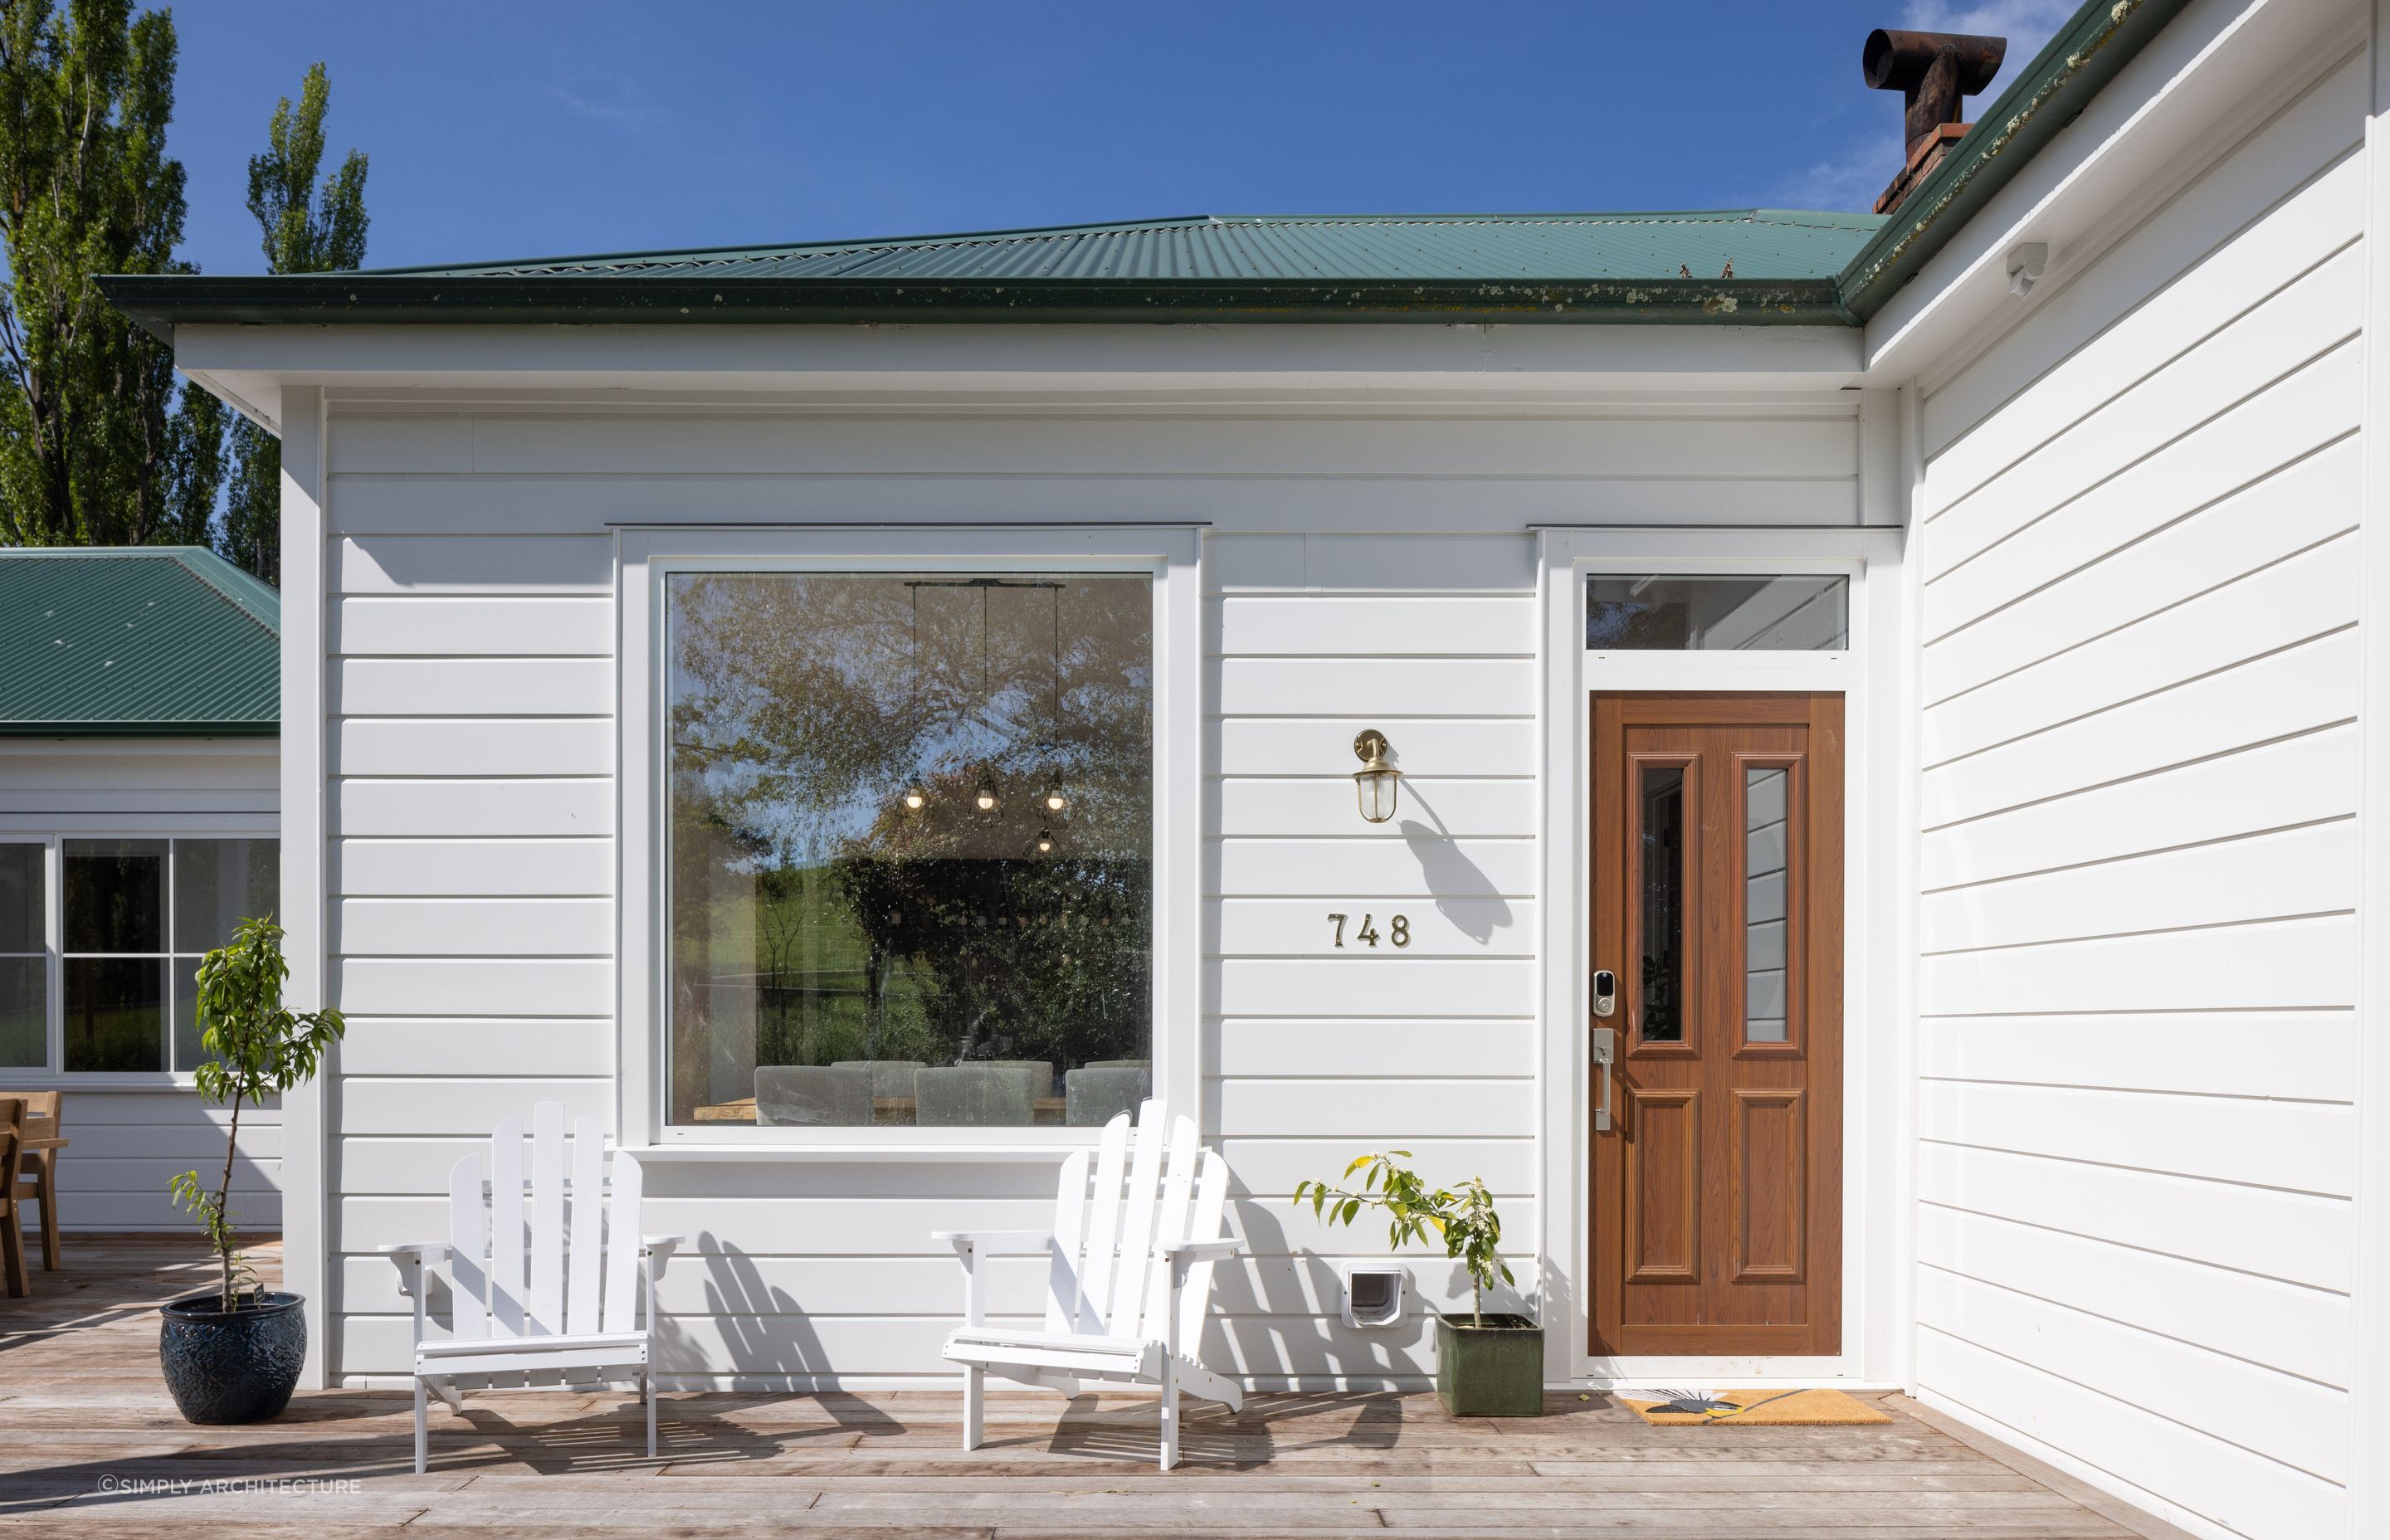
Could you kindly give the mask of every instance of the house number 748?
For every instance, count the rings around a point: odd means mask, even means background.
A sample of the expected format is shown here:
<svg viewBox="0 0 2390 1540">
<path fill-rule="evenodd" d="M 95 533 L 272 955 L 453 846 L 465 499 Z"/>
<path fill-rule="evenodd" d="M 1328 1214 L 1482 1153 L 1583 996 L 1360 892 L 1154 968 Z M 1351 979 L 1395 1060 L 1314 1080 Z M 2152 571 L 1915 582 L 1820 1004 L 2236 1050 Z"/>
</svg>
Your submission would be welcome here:
<svg viewBox="0 0 2390 1540">
<path fill-rule="evenodd" d="M 1386 939 L 1396 948 L 1407 947 L 1411 940 L 1409 923 L 1406 916 L 1398 914 L 1390 917 Z M 1354 940 L 1373 948 L 1379 946 L 1381 937 L 1373 924 L 1373 916 L 1364 913 L 1358 928 L 1354 933 Z M 1345 945 L 1345 927 L 1349 918 L 1346 914 L 1331 913 L 1326 917 L 1334 925 L 1334 946 L 1342 950 Z"/>
</svg>

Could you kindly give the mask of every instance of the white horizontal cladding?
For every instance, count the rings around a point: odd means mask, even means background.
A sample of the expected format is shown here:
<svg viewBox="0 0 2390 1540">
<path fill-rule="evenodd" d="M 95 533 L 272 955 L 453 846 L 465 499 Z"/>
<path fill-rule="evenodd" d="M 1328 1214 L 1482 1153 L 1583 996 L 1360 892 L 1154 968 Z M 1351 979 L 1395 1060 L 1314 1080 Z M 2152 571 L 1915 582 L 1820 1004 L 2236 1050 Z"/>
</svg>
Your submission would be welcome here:
<svg viewBox="0 0 2390 1540">
<path fill-rule="evenodd" d="M 1332 956 L 1304 958 L 1227 958 L 1216 963 L 1218 1007 L 1223 1015 L 1279 1016 L 1441 1015 L 1458 1018 L 1525 1016 L 1535 1011 L 1535 967 L 1530 959 L 1405 958 L 1378 961 Z"/>
<path fill-rule="evenodd" d="M 1533 956 L 1537 923 L 1535 903 L 1492 895 L 1450 894 L 1420 905 L 1381 901 L 1366 894 L 1339 900 L 1232 898 L 1218 903 L 1218 952 L 1227 956 L 1312 956 L 1325 944 L 1360 959 L 1394 956 Z M 1404 922 L 1398 934 L 1394 920 L 1398 914 Z"/>
<path fill-rule="evenodd" d="M 348 1076 L 418 1075 L 512 1077 L 551 1075 L 582 1078 L 610 1075 L 615 1057 L 611 1017 L 553 1018 L 390 1017 L 350 1013 L 340 1054 L 341 1071 Z"/>
<path fill-rule="evenodd" d="M 2354 827 L 2345 819 L 1931 893 L 1921 904 L 1920 945 L 1928 956 L 2101 936 L 2124 923 L 2138 930 L 2203 928 L 2258 919 L 2352 911 L 2356 905 L 2358 855 Z"/>
<path fill-rule="evenodd" d="M 2191 1349 L 2158 1334 L 1977 1279 L 1928 1266 L 1919 1277 L 1920 1324 L 2011 1357 L 2025 1347 L 2087 1387 L 2326 1482 L 2345 1482 L 2348 1473 L 2346 1392 L 2219 1354 Z"/>
<path fill-rule="evenodd" d="M 1927 956 L 1921 965 L 1920 1008 L 1924 1015 L 2182 1009 L 2327 1008 L 2350 1006 L 2355 1000 L 2356 928 L 2353 917 L 2341 914 L 2083 940 Z M 2114 917 L 2111 924 L 2131 924 L 2130 912 Z"/>
<path fill-rule="evenodd" d="M 1456 1050 L 1465 1050 L 1468 1074 L 1514 1078 L 1534 1075 L 1536 1062 L 1536 1022 L 1527 1016 L 1507 1020 L 1371 1017 L 1364 1020 L 1235 1018 L 1214 1020 L 1207 1033 L 1206 1075 L 1348 1077 L 1360 1073 L 1429 1077 L 1459 1072 L 1461 1062 Z"/>
<path fill-rule="evenodd" d="M 1220 779 L 1207 783 L 1207 826 L 1234 832 L 1240 838 L 1276 836 L 1297 838 L 1346 826 L 1366 828 L 1358 813 L 1356 785 L 1349 776 Z M 1444 779 L 1423 775 L 1404 776 L 1398 788 L 1398 816 L 1432 826 L 1446 838 L 1528 838 L 1536 833 L 1535 783 L 1527 778 Z"/>
<path fill-rule="evenodd" d="M 2345 1495 L 2341 1488 L 2219 1441 L 2187 1434 L 2169 1418 L 2137 1405 L 2129 1395 L 2105 1394 L 2043 1367 L 1929 1328 L 1919 1331 L 1917 1370 L 1930 1403 L 1942 1399 L 1966 1407 L 1998 1406 L 2000 1424 L 2092 1467 L 2114 1482 L 2231 1527 L 2218 1533 L 2256 1535 L 2338 1533 L 2345 1528 Z"/>
<path fill-rule="evenodd" d="M 2353 529 L 2362 451 L 2354 437 L 2339 441 L 2149 535 L 2020 597 L 1960 630 L 1939 636 L 1924 648 L 1921 689 L 1929 706 L 2000 681 L 2042 660 L 2057 658 L 2137 621 L 2265 572 L 2269 565 Z M 1960 750 L 1936 751 L 1931 760 Z"/>
<path fill-rule="evenodd" d="M 334 477 L 442 474 L 610 476 L 685 468 L 709 476 L 858 477 L 894 474 L 954 477 L 1342 477 L 1359 474 L 1394 478 L 1671 479 L 1716 469 L 1723 459 L 1740 473 L 1792 480 L 1849 479 L 1857 475 L 1857 425 L 1852 413 L 1807 410 L 1548 411 L 1510 415 L 1297 409 L 1275 413 L 992 413 L 963 408 L 859 411 L 854 404 L 835 412 L 643 413 L 634 410 L 524 415 L 345 415 L 335 436 Z"/>
<path fill-rule="evenodd" d="M 2351 1100 L 2358 1070 L 2357 1023 L 2353 1010 L 2268 1010 L 2129 1014 L 1942 1017 L 1925 1022 L 1919 1035 L 1919 1072 L 1928 1079 L 2102 1088 L 2338 1103 Z"/>
<path fill-rule="evenodd" d="M 405 535 L 380 534 L 342 537 L 334 543 L 332 577 L 338 593 L 366 595 L 508 593 L 568 593 L 610 594 L 613 586 L 613 542 L 604 533 L 564 535 L 475 534 Z M 484 528 L 505 527 L 495 520 Z"/>
<path fill-rule="evenodd" d="M 1536 650 L 1536 608 L 1532 597 L 1255 594 L 1207 599 L 1206 648 L 1216 656 L 1286 657 L 1533 658 Z"/>
<path fill-rule="evenodd" d="M 1399 1145 L 1405 1140 L 1433 1135 L 1447 1137 L 1524 1137 L 1535 1132 L 1534 1084 L 1530 1079 L 1431 1078 L 1405 1080 L 1379 1076 L 1359 1076 L 1329 1084 L 1316 1079 L 1222 1079 L 1214 1085 L 1217 1100 L 1213 1131 L 1227 1138 L 1282 1136 L 1339 1136 Z M 1250 1174 L 1239 1172 L 1240 1187 L 1260 1192 Z"/>
<path fill-rule="evenodd" d="M 1408 1163 L 1433 1186 L 1453 1187 L 1473 1177 L 1484 1179 L 1490 1190 L 1500 1195 L 1529 1194 L 1535 1190 L 1536 1149 L 1531 1131 L 1523 1129 L 1508 1136 L 1473 1134 L 1453 1137 L 1416 1132 L 1434 1125 L 1423 1121 L 1391 1135 L 1382 1129 L 1356 1133 L 1335 1126 L 1288 1136 L 1216 1136 L 1218 1147 L 1233 1165 L 1242 1195 L 1264 1205 L 1282 1200 L 1291 1201 L 1297 1186 L 1307 1179 L 1343 1185 L 1346 1167 L 1363 1153 L 1398 1149 L 1409 1151 Z M 1382 1214 L 1362 1226 L 1352 1246 L 1363 1250 L 1381 1245 L 1385 1235 Z M 1482 1109 L 1499 1111 L 1500 1099 L 1488 1097 Z"/>
<path fill-rule="evenodd" d="M 61 817 L 103 820 L 114 815 L 169 817 L 177 813 L 274 814 L 278 806 L 277 750 L 272 738 L 225 739 L 0 739 L 0 816 L 14 826 L 48 831 L 61 827 Z"/>
<path fill-rule="evenodd" d="M 1206 541 L 1205 583 L 1212 594 L 1228 596 L 1255 593 L 1366 593 L 1459 595 L 1497 593 L 1533 597 L 1535 578 L 1533 543 L 1522 533 L 1415 537 L 1302 533 L 1214 533 Z"/>
<path fill-rule="evenodd" d="M 1538 854 L 1530 840 L 1446 840 L 1419 820 L 1405 817 L 1371 834 L 1344 839 L 1227 839 L 1212 843 L 1207 853 L 1206 890 L 1226 896 L 1302 896 L 1342 897 L 1355 893 L 1432 902 L 1445 892 L 1462 897 L 1527 897 L 1534 892 Z"/>
<path fill-rule="evenodd" d="M 1947 475 L 1955 492 L 1979 483 L 2092 407 L 2213 333 L 2364 229 L 2363 166 L 2354 155 L 2371 88 L 2360 50 L 2342 55 L 2325 76 L 2262 120 L 2175 195 L 2133 219 L 2100 259 L 2041 287 L 2023 320 L 1991 340 L 1947 379 L 1933 382 L 1921 413 L 1921 436 L 1935 479 Z"/>
<path fill-rule="evenodd" d="M 1928 1141 L 1920 1149 L 1918 1194 L 1921 1203 L 2007 1220 L 2345 1295 L 2355 1277 L 2348 1200 L 2069 1158 Z"/>
<path fill-rule="evenodd" d="M 525 1116 L 538 1101 L 561 1101 L 568 1118 L 593 1117 L 611 1131 L 613 1097 L 610 1081 L 598 1078 L 500 1078 L 493 1072 L 476 1076 L 346 1076 L 333 1131 L 341 1138 L 361 1136 L 449 1136 L 487 1140 L 491 1130 L 508 1117 Z M 393 1235 L 350 1248 L 361 1250 L 428 1237 L 434 1230 L 414 1235 Z M 420 1190 L 423 1201 L 443 1210 L 446 1200 L 441 1185 L 433 1182 Z"/>
<path fill-rule="evenodd" d="M 1210 692 L 1223 716 L 1315 716 L 1330 711 L 1344 714 L 1435 714 L 1454 716 L 1532 716 L 1536 711 L 1536 673 L 1531 659 L 1448 658 L 1433 659 L 1363 657 L 1333 659 L 1274 658 L 1226 658 L 1211 665 L 1215 674 Z"/>
<path fill-rule="evenodd" d="M 330 872 L 334 892 L 345 895 L 478 896 L 533 895 L 609 896 L 614 892 L 615 853 L 612 841 L 600 836 L 539 839 L 341 839 L 335 845 Z"/>
<path fill-rule="evenodd" d="M 334 965 L 335 1002 L 342 1010 L 377 1015 L 520 1016 L 610 1016 L 614 1007 L 612 959 L 601 957 L 526 959 L 514 958 L 341 957 Z"/>
<path fill-rule="evenodd" d="M 1999 1084 L 1927 1080 L 1921 1087 L 1918 1124 L 1921 1136 L 1931 1142 L 2143 1169 L 2334 1198 L 2348 1197 L 2354 1183 L 2354 1114 L 2345 1105 L 2145 1093 L 2121 1095 L 2097 1088 Z"/>
<path fill-rule="evenodd" d="M 550 776 L 611 774 L 617 730 L 611 715 L 464 718 L 403 717 L 343 718 L 334 725 L 330 769 L 346 776 Z"/>
<path fill-rule="evenodd" d="M 2194 431 L 2240 404 L 2260 387 L 2289 376 L 2356 335 L 2363 265 L 2360 251 L 2352 243 L 2215 335 L 2081 417 L 1989 481 L 1950 502 L 1937 501 L 1924 537 L 1929 582 L 1981 556 L 2024 527 L 2173 444 L 2179 451 L 2201 444 Z"/>
<path fill-rule="evenodd" d="M 2312 639 L 2356 622 L 2358 606 L 2354 533 L 2346 532 L 2275 564 L 2013 672 L 1926 710 L 1921 758 L 1933 766 Z"/>
<path fill-rule="evenodd" d="M 2077 1310 L 2104 1315 L 2118 1299 L 2139 1302 L 2142 1328 L 2321 1385 L 2345 1388 L 2353 1346 L 2352 1303 L 2347 1296 L 2162 1255 L 2093 1237 L 2082 1237 L 1928 1204 L 1919 1213 L 1919 1260 L 1924 1264 Z"/>
<path fill-rule="evenodd" d="M 1921 841 L 1921 883 L 1928 892 L 2203 841 L 2225 840 L 2319 820 L 2348 817 L 2355 811 L 2358 773 L 2356 729 L 2344 725 L 2190 762 L 2169 769 L 1928 831 Z"/>
<path fill-rule="evenodd" d="M 2358 633 L 2349 627 L 1924 772 L 1921 784 L 1921 817 L 1928 829 L 2165 768 L 2345 721 L 2354 715 L 2359 653 Z"/>
<path fill-rule="evenodd" d="M 663 508 L 676 520 L 722 526 L 952 524 L 958 517 L 993 525 L 1116 524 L 1123 520 L 1264 532 L 1307 526 L 1322 533 L 1372 538 L 1392 532 L 1435 537 L 1459 526 L 1509 531 L 1555 521 L 1664 526 L 1849 525 L 1857 521 L 1857 481 L 1848 477 L 1811 480 L 1723 475 L 1647 480 L 1546 477 L 1381 475 L 1363 466 L 1340 476 L 1243 477 L 1227 468 L 1204 477 L 1141 474 L 955 475 L 892 469 L 835 475 L 712 475 L 682 469 L 594 477 L 502 475 L 342 479 L 335 489 L 343 526 L 356 541 L 483 535 L 495 529 L 524 537 L 573 536 L 610 525 L 653 525 Z M 499 592 L 517 586 L 512 581 L 481 588 L 443 578 L 418 592 Z"/>
<path fill-rule="evenodd" d="M 477 659 L 529 657 L 612 658 L 615 612 L 610 597 L 527 595 L 439 597 L 408 594 L 397 596 L 347 595 L 329 607 L 328 644 L 333 654 L 350 656 L 452 656 Z"/>
<path fill-rule="evenodd" d="M 443 897 L 440 898 L 348 898 L 338 901 L 334 913 L 334 950 L 349 956 L 611 956 L 614 943 L 614 916 L 611 899 L 547 897 L 502 899 Z"/>
<path fill-rule="evenodd" d="M 452 779 L 347 777 L 334 783 L 332 797 L 335 826 L 348 837 L 605 836 L 613 832 L 615 791 L 610 776 Z"/>
<path fill-rule="evenodd" d="M 1207 747 L 1209 774 L 1245 776 L 1344 775 L 1357 767 L 1353 742 L 1362 728 L 1377 728 L 1390 744 L 1390 759 L 1398 765 L 1432 765 L 1440 776 L 1518 776 L 1533 765 L 1539 724 L 1528 717 L 1420 716 L 1409 712 L 1346 714 L 1343 704 L 1331 702 L 1317 715 L 1299 717 L 1238 717 L 1222 720 Z"/>
<path fill-rule="evenodd" d="M 60 1228 L 75 1230 L 187 1230 L 191 1218 L 175 1207 L 169 1186 L 183 1172 L 199 1170 L 212 1184 L 225 1173 L 233 1114 L 228 1107 L 208 1104 L 188 1088 L 103 1090 L 68 1087 L 62 1110 L 71 1149 L 58 1164 Z M 244 1223 L 269 1230 L 280 1225 L 280 1164 L 284 1145 L 279 1101 L 242 1106 L 230 1172 L 236 1208 Z"/>
<path fill-rule="evenodd" d="M 508 717 L 610 714 L 615 704 L 612 661 L 601 658 L 351 658 L 334 660 L 329 678 L 333 712 L 343 716 Z"/>
<path fill-rule="evenodd" d="M 2240 490 L 2356 430 L 2362 351 L 2345 341 L 2160 450 L 2057 506 L 2021 511 L 2006 538 L 1955 566 L 1934 557 L 1934 526 L 1928 526 L 1920 542 L 1937 575 L 1929 579 L 1925 636 L 1930 640 L 1949 634 L 2014 599 Z"/>
</svg>

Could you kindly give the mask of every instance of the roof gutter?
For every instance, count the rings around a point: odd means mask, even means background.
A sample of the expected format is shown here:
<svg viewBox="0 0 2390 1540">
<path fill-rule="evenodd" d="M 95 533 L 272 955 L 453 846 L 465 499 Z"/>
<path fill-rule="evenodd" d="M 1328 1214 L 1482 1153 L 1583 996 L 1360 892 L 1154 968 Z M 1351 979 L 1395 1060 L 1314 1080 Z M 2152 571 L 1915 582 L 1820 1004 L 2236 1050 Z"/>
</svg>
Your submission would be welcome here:
<svg viewBox="0 0 2390 1540">
<path fill-rule="evenodd" d="M 467 277 L 390 275 L 238 276 L 119 275 L 97 279 L 106 296 L 148 331 L 171 342 L 173 327 L 196 324 L 572 324 L 1043 322 L 1537 323 L 1831 325 L 1841 323 L 1833 279 L 1487 280 L 1179 280 L 1023 278 L 987 281 L 559 276 Z"/>
<path fill-rule="evenodd" d="M 2049 141 L 2188 4 L 2188 0 L 2088 0 L 1997 100 L 1980 111 L 1977 124 L 1835 279 L 1837 314 L 1848 324 L 1863 325 Z"/>
<path fill-rule="evenodd" d="M 243 720 L 224 722 L 130 720 L 126 721 L 43 721 L 0 720 L 0 738 L 272 738 L 279 737 L 279 721 Z"/>
</svg>

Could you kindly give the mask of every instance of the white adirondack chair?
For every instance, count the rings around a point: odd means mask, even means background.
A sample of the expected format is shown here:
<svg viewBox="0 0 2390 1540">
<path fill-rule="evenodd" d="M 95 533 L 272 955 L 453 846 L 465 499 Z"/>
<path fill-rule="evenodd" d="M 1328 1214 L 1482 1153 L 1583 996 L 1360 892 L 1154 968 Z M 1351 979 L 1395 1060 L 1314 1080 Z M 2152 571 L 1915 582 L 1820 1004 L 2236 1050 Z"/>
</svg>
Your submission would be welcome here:
<svg viewBox="0 0 2390 1540">
<path fill-rule="evenodd" d="M 509 1117 L 495 1130 L 487 1160 L 469 1154 L 452 1169 L 449 1185 L 450 1238 L 447 1241 L 382 1247 L 400 1270 L 402 1291 L 415 1300 L 415 1470 L 423 1474 L 427 1461 L 427 1391 L 461 1412 L 463 1390 L 495 1387 L 587 1389 L 616 1382 L 636 1383 L 645 1399 L 648 1457 L 656 1455 L 656 1410 L 651 1366 L 655 1336 L 654 1277 L 681 1240 L 676 1237 L 641 1237 L 642 1168 L 633 1157 L 617 1152 L 607 1179 L 604 1134 L 593 1118 L 574 1120 L 570 1180 L 566 1174 L 563 1105 L 550 1100 L 533 1109 L 529 1175 L 525 1174 L 522 1119 Z M 427 1341 L 425 1268 L 447 1262 L 454 1308 L 451 1337 Z M 635 1290 L 644 1293 L 645 1325 L 639 1324 Z"/>
<path fill-rule="evenodd" d="M 1201 1147 L 1191 1119 L 1168 1120 L 1163 1103 L 1150 1099 L 1141 1106 L 1132 1153 L 1130 1118 L 1123 1111 L 1106 1124 L 1090 1170 L 1089 1151 L 1073 1150 L 1061 1164 L 1054 1225 L 1050 1231 L 933 1232 L 957 1249 L 964 1280 L 964 1324 L 947 1338 L 943 1355 L 965 1367 L 963 1448 L 975 1449 L 983 1440 L 984 1376 L 1078 1392 L 1084 1380 L 1151 1384 L 1160 1387 L 1161 1468 L 1178 1463 L 1180 1392 L 1241 1409 L 1240 1389 L 1196 1361 L 1214 1262 L 1240 1251 L 1240 1242 L 1220 1234 L 1229 1171 L 1217 1152 Z M 982 1256 L 1043 1250 L 1049 1255 L 1049 1297 L 1043 1328 L 988 1324 L 985 1315 Z"/>
</svg>

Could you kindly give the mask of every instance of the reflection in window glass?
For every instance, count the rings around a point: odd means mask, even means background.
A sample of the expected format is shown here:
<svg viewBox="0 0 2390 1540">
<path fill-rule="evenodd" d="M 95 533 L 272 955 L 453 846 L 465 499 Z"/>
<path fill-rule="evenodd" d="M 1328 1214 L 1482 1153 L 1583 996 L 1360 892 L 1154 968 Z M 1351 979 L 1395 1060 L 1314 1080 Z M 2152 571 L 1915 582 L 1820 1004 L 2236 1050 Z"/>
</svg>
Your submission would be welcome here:
<svg viewBox="0 0 2390 1540">
<path fill-rule="evenodd" d="M 165 869 L 169 841 L 162 840 L 66 841 L 63 845 L 64 950 L 71 954 L 159 954 L 165 950 Z"/>
<path fill-rule="evenodd" d="M 0 1068 L 46 1068 L 46 972 L 45 846 L 37 844 L 0 844 Z"/>
<path fill-rule="evenodd" d="M 1588 578 L 1585 647 L 1589 650 L 1734 650 L 1811 651 L 1840 650 L 1848 648 L 1848 579 L 1843 576 L 1751 576 L 1622 574 Z"/>
<path fill-rule="evenodd" d="M 69 957 L 64 960 L 64 1069 L 71 1072 L 158 1072 L 165 1069 L 165 959 L 159 957 Z"/>
<path fill-rule="evenodd" d="M 1787 1040 L 1787 769 L 1777 767 L 1745 769 L 1745 1041 L 1782 1042 Z"/>
<path fill-rule="evenodd" d="M 1679 767 L 1646 767 L 1641 771 L 1639 789 L 1640 864 L 1640 1039 L 1650 1042 L 1683 1041 L 1684 773 Z"/>
<path fill-rule="evenodd" d="M 173 854 L 173 952 L 196 956 L 228 942 L 240 920 L 270 916 L 276 909 L 278 882 L 278 841 L 272 839 L 175 840 Z"/>
<path fill-rule="evenodd" d="M 679 573 L 667 580 L 671 1120 L 676 1123 L 1007 1125 L 1102 1123 L 1150 1093 L 1151 584 L 1142 574 Z"/>
</svg>

